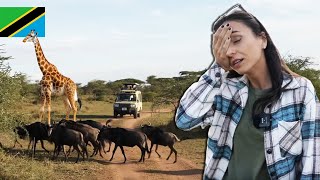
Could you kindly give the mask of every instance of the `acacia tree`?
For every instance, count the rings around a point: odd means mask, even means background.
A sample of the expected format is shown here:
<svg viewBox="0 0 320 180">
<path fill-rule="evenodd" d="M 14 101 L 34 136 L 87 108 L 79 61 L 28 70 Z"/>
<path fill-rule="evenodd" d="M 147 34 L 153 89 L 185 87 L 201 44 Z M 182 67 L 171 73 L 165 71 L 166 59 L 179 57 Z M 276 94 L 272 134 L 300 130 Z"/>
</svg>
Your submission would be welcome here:
<svg viewBox="0 0 320 180">
<path fill-rule="evenodd" d="M 152 85 L 147 89 L 146 88 L 146 92 L 143 92 L 144 94 L 152 92 L 154 96 L 152 99 L 152 108 L 156 108 L 161 106 L 171 104 L 176 110 L 179 100 L 186 89 L 194 82 L 195 82 L 204 71 L 181 71 L 179 77 L 167 78 L 156 78 L 156 76 L 150 76 L 147 78 L 147 82 Z"/>
<path fill-rule="evenodd" d="M 103 80 L 95 80 L 91 81 L 86 85 L 80 88 L 83 93 L 87 95 L 92 95 L 93 98 L 91 99 L 96 100 L 101 100 L 105 98 L 103 97 L 109 96 L 113 96 L 117 94 L 123 85 L 123 83 L 142 83 L 144 82 L 136 79 L 122 79 L 112 82 L 107 82 Z"/>
<path fill-rule="evenodd" d="M 315 65 L 314 62 L 310 61 L 313 59 L 310 57 L 293 56 L 289 55 L 289 56 L 283 58 L 286 62 L 286 63 L 291 70 L 300 75 L 305 77 L 310 80 L 313 84 L 315 88 L 316 92 L 319 97 L 320 94 L 320 70 L 315 69 L 310 66 Z"/>
<path fill-rule="evenodd" d="M 91 81 L 85 86 L 83 88 L 84 93 L 88 95 L 92 95 L 92 100 L 103 100 L 104 96 L 108 94 L 106 87 L 106 82 L 103 80 L 95 80 Z"/>
<path fill-rule="evenodd" d="M 0 90 L 0 131 L 5 132 L 3 131 L 8 131 L 15 123 L 14 118 L 15 120 L 18 116 L 19 118 L 19 113 L 15 112 L 15 107 L 17 103 L 21 101 L 22 95 L 21 97 L 22 87 L 20 81 L 20 76 L 21 75 L 17 74 L 13 76 L 10 75 L 11 69 L 7 62 L 9 61 L 7 60 L 13 59 L 9 56 L 6 57 L 1 55 L 3 54 L 3 49 L 0 49 L 1 52 L 0 57 L 0 85 L 1 83 Z"/>
</svg>

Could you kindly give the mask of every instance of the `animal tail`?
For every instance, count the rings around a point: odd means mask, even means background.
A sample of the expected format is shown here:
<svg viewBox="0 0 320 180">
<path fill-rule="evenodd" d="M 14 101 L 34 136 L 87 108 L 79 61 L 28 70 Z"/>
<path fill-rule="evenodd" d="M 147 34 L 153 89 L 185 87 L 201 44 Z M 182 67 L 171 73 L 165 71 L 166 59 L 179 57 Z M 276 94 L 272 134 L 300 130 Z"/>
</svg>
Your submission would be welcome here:
<svg viewBox="0 0 320 180">
<path fill-rule="evenodd" d="M 80 110 L 82 106 L 82 102 L 80 98 L 79 97 L 77 101 L 79 105 L 79 110 Z"/>
<path fill-rule="evenodd" d="M 151 152 L 148 147 L 147 138 L 147 137 L 144 133 L 145 141 L 145 150 L 148 151 L 146 152 L 150 154 Z"/>
<path fill-rule="evenodd" d="M 74 100 L 78 102 L 80 107 L 79 106 L 79 110 L 80 110 L 82 106 L 82 102 L 80 98 L 78 98 L 77 91 L 76 89 L 74 95 Z"/>
</svg>

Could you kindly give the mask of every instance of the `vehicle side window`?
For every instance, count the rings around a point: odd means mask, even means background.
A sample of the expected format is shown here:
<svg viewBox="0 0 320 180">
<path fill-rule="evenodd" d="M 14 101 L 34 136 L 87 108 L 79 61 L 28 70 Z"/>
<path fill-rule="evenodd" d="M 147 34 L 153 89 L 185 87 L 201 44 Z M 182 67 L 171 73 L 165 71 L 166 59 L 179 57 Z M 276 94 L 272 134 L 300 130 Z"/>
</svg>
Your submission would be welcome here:
<svg viewBox="0 0 320 180">
<path fill-rule="evenodd" d="M 131 95 L 130 97 L 130 101 L 136 101 L 136 96 L 135 95 Z"/>
</svg>

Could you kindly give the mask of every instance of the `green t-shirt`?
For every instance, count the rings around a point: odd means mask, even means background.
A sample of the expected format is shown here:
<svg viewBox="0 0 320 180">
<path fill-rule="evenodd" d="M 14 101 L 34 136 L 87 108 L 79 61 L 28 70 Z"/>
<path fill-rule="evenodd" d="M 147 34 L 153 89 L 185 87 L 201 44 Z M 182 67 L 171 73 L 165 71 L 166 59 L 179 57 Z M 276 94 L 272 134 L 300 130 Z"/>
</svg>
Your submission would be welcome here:
<svg viewBox="0 0 320 180">
<path fill-rule="evenodd" d="M 263 129 L 258 129 L 253 125 L 252 114 L 253 105 L 255 101 L 270 90 L 263 90 L 255 89 L 249 86 L 249 91 L 247 103 L 245 107 L 241 118 L 239 123 L 236 128 L 233 140 L 233 150 L 230 162 L 229 161 L 228 169 L 223 179 L 226 180 L 259 180 L 270 179 L 268 173 L 267 167 L 265 162 Z"/>
</svg>

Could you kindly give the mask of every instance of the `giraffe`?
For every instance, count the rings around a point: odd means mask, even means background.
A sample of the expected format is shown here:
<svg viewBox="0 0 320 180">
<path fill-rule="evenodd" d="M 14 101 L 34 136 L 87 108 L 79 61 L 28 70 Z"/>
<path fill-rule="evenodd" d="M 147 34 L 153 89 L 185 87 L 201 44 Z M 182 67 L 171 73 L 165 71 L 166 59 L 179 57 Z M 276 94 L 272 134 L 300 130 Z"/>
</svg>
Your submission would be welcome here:
<svg viewBox="0 0 320 180">
<path fill-rule="evenodd" d="M 76 101 L 79 103 L 80 109 L 82 104 L 80 99 L 77 95 L 77 87 L 75 83 L 69 78 L 63 75 L 57 70 L 56 66 L 52 64 L 46 59 L 44 55 L 38 39 L 35 30 L 31 30 L 31 31 L 23 40 L 23 42 L 33 42 L 34 44 L 37 59 L 39 67 L 43 75 L 41 82 L 40 80 L 41 94 L 41 104 L 40 113 L 39 117 L 41 122 L 43 118 L 45 110 L 45 106 L 47 106 L 48 118 L 48 125 L 52 124 L 50 123 L 51 119 L 50 115 L 51 109 L 51 95 L 64 96 L 64 103 L 66 110 L 66 118 L 68 121 L 71 108 L 73 111 L 73 120 L 76 121 L 77 108 Z"/>
</svg>

